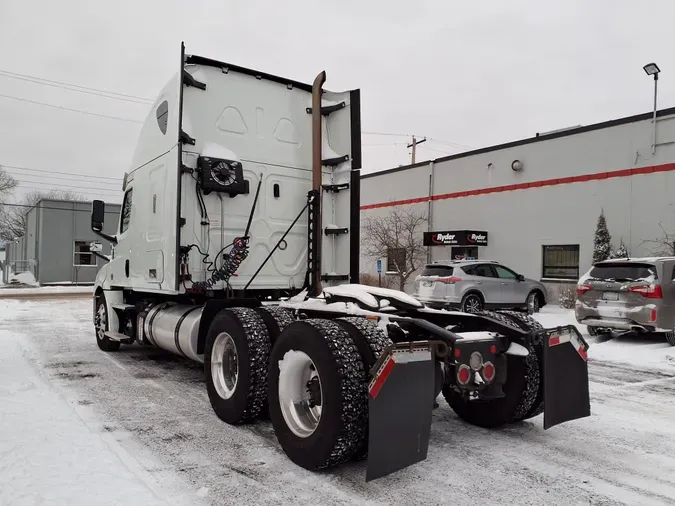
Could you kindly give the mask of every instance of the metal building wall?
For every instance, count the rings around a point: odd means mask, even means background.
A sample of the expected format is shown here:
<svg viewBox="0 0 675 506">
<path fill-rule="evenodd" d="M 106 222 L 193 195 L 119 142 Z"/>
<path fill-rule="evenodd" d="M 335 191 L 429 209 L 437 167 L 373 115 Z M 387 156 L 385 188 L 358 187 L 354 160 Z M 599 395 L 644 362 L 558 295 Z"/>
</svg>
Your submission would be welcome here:
<svg viewBox="0 0 675 506">
<path fill-rule="evenodd" d="M 395 205 L 411 205 L 425 210 L 429 205 L 429 178 L 433 175 L 431 214 L 431 230 L 475 229 L 488 231 L 489 245 L 479 250 L 480 257 L 497 260 L 534 279 L 542 278 L 542 245 L 578 244 L 580 248 L 580 273 L 591 265 L 594 233 L 598 216 L 603 208 L 615 248 L 622 238 L 632 256 L 649 255 L 651 250 L 645 242 L 661 235 L 660 223 L 668 230 L 675 230 L 675 209 L 673 205 L 675 190 L 675 109 L 660 111 L 657 123 L 656 153 L 652 154 L 652 123 L 650 114 L 583 128 L 575 132 L 564 132 L 442 159 L 361 178 L 362 218 L 385 214 Z M 433 260 L 450 258 L 450 247 L 431 247 Z M 375 273 L 375 259 L 362 258 L 362 271 Z M 522 162 L 523 170 L 515 171 L 510 167 L 515 159 Z"/>
<path fill-rule="evenodd" d="M 37 244 L 39 271 L 38 281 L 40 284 L 59 283 L 92 283 L 103 261 L 98 258 L 93 266 L 74 266 L 74 251 L 75 241 L 84 241 L 88 243 L 101 239 L 91 231 L 90 224 L 91 203 L 53 200 L 42 200 L 37 206 L 39 212 L 37 220 L 38 236 Z M 107 205 L 104 231 L 110 234 L 115 234 L 119 217 L 120 205 Z M 103 240 L 104 254 L 110 254 L 110 244 Z"/>
</svg>

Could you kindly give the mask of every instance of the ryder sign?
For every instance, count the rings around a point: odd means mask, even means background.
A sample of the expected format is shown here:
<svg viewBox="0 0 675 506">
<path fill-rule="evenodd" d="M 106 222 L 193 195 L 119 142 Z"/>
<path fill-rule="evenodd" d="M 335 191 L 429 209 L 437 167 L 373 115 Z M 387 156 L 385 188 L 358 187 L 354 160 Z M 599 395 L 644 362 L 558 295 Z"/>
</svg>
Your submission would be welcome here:
<svg viewBox="0 0 675 506">
<path fill-rule="evenodd" d="M 488 233 L 485 231 L 462 230 L 456 231 L 446 231 L 428 232 L 424 233 L 424 245 L 427 246 L 478 246 L 488 246 Z"/>
</svg>

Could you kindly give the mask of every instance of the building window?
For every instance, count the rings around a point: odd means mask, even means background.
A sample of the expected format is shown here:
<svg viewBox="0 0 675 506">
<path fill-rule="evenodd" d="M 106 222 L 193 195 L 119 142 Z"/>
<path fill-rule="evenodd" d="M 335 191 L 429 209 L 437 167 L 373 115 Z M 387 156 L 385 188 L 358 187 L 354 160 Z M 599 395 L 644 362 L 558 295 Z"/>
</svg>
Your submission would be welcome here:
<svg viewBox="0 0 675 506">
<path fill-rule="evenodd" d="M 543 245 L 543 272 L 542 277 L 547 278 L 577 280 L 579 279 L 579 245 Z"/>
<path fill-rule="evenodd" d="M 96 260 L 92 252 L 91 254 L 89 243 L 85 241 L 74 241 L 74 251 L 73 266 L 79 267 L 80 266 L 96 266 Z"/>
<path fill-rule="evenodd" d="M 400 270 L 405 270 L 406 266 L 406 252 L 404 248 L 388 248 L 387 253 L 387 272 L 398 272 L 400 268 Z"/>
<path fill-rule="evenodd" d="M 125 194 L 122 206 L 120 228 L 120 233 L 124 233 L 128 228 L 130 223 L 132 207 L 132 189 L 129 189 Z"/>
</svg>

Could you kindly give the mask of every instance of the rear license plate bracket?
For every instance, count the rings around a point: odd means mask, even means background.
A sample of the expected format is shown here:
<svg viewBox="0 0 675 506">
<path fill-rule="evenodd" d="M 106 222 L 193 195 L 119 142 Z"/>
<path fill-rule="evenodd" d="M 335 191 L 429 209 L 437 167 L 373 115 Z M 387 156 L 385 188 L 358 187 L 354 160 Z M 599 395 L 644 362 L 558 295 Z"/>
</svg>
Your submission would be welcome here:
<svg viewBox="0 0 675 506">
<path fill-rule="evenodd" d="M 603 292 L 602 295 L 602 299 L 608 301 L 618 301 L 619 297 L 618 293 L 616 292 Z"/>
</svg>

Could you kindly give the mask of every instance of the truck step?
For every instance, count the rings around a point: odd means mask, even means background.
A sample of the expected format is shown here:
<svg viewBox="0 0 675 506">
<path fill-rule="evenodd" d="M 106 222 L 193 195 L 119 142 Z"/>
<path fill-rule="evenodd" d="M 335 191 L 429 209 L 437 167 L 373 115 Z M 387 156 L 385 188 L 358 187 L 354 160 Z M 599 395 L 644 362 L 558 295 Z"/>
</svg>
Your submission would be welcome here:
<svg viewBox="0 0 675 506">
<path fill-rule="evenodd" d="M 105 331 L 105 337 L 106 337 L 112 341 L 120 341 L 118 342 L 128 341 L 130 338 L 126 335 L 121 333 L 109 331 Z"/>
<path fill-rule="evenodd" d="M 135 308 L 135 306 L 134 305 L 124 304 L 113 304 L 112 307 L 113 309 L 121 311 L 131 310 Z"/>
</svg>

